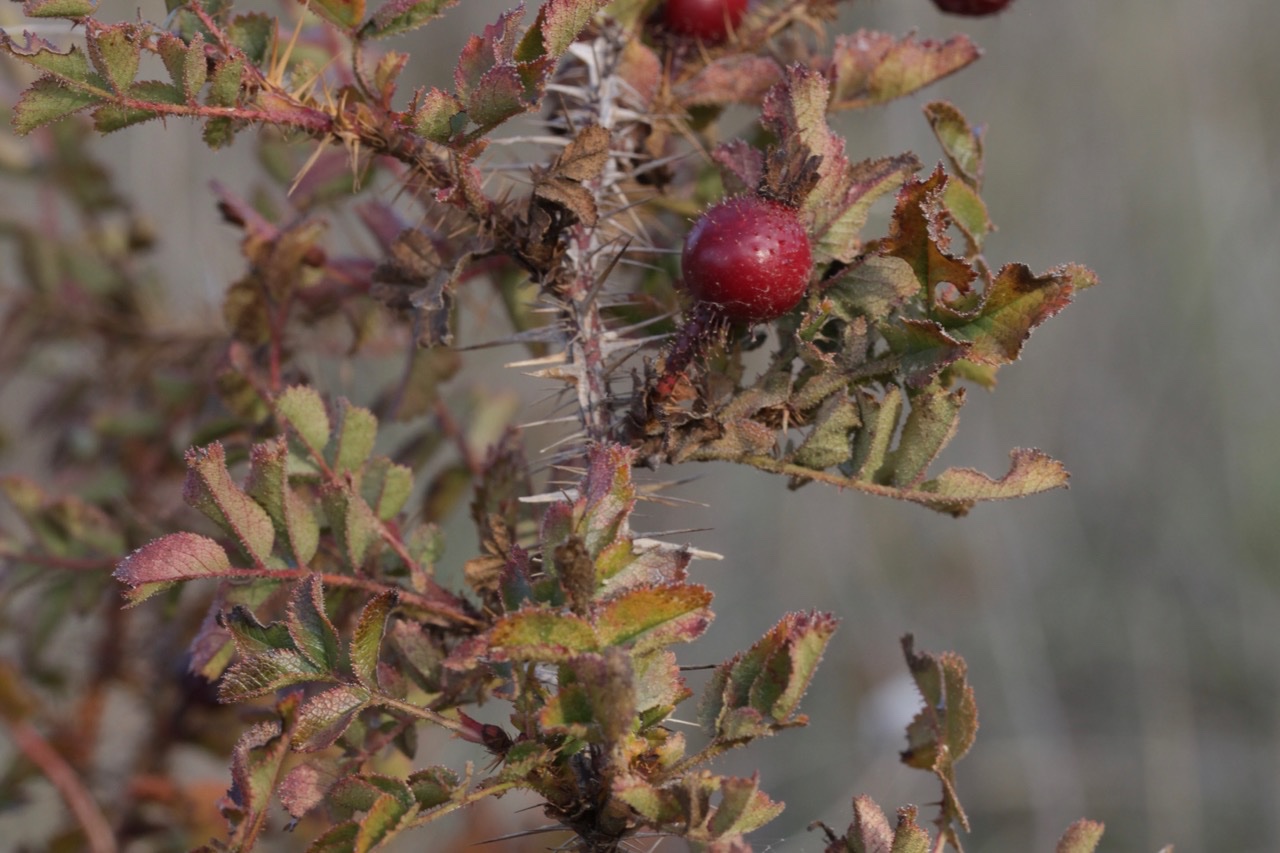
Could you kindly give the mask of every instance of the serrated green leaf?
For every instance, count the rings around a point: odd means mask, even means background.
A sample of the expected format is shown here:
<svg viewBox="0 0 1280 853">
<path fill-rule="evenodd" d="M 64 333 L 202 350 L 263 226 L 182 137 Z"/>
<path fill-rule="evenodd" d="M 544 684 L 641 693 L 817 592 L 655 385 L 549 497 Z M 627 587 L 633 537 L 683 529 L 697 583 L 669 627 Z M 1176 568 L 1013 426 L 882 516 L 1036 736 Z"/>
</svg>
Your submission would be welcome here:
<svg viewBox="0 0 1280 853">
<path fill-rule="evenodd" d="M 601 647 L 633 645 L 636 653 L 642 653 L 678 642 L 690 642 L 705 632 L 713 617 L 709 607 L 714 595 L 704 587 L 690 584 L 641 587 L 629 590 L 610 600 L 600 608 L 594 620 Z"/>
<path fill-rule="evenodd" d="M 898 809 L 898 822 L 894 832 L 893 841 L 890 853 L 929 853 L 932 843 L 928 832 L 917 824 L 915 819 L 918 810 L 913 806 Z"/>
<path fill-rule="evenodd" d="M 276 39 L 277 21 L 273 16 L 258 12 L 235 15 L 226 29 L 226 35 L 229 41 L 243 52 L 252 64 L 261 65 L 265 62 Z"/>
<path fill-rule="evenodd" d="M 1062 463 L 1035 449 L 1015 449 L 1010 453 L 1011 461 L 1010 471 L 997 480 L 970 468 L 950 468 L 936 478 L 920 485 L 918 491 L 930 495 L 929 506 L 961 515 L 977 501 L 1012 499 L 1064 487 L 1068 485 L 1069 475 Z M 937 497 L 937 503 L 932 502 L 933 496 Z"/>
<path fill-rule="evenodd" d="M 844 839 L 848 853 L 887 853 L 891 848 L 893 841 L 893 832 L 882 810 L 869 796 L 861 795 L 854 798 L 853 803 L 854 818 Z"/>
<path fill-rule="evenodd" d="M 919 284 L 911 267 L 900 257 L 872 254 L 842 273 L 822 292 L 835 303 L 835 312 L 846 320 L 860 314 L 872 321 L 882 321 L 893 311 L 919 292 Z"/>
<path fill-rule="evenodd" d="M 316 0 L 308 3 L 308 8 L 328 22 L 348 31 L 353 31 L 363 18 L 365 9 L 365 0 Z"/>
<path fill-rule="evenodd" d="M 524 87 L 517 69 L 511 65 L 498 65 L 484 73 L 467 99 L 466 110 L 469 117 L 478 127 L 484 129 L 493 127 L 514 116 L 527 111 L 530 107 L 523 99 Z"/>
<path fill-rule="evenodd" d="M 1079 819 L 1069 827 L 1059 841 L 1055 849 L 1055 853 L 1094 853 L 1106 827 L 1100 822 L 1084 819 Z"/>
<path fill-rule="evenodd" d="M 881 327 L 880 331 L 893 357 L 885 365 L 902 378 L 909 388 L 922 388 L 928 386 L 942 370 L 969 354 L 971 344 L 954 336 L 934 320 L 903 318 Z"/>
<path fill-rule="evenodd" d="M 233 119 L 226 117 L 215 117 L 207 120 L 202 134 L 203 141 L 210 149 L 215 150 L 230 144 L 233 140 L 238 128 Z"/>
<path fill-rule="evenodd" d="M 397 598 L 393 591 L 387 591 L 376 596 L 367 603 L 362 611 L 350 643 L 349 655 L 353 673 L 362 684 L 372 690 L 378 687 L 377 666 L 381 647 L 389 616 L 396 606 Z"/>
<path fill-rule="evenodd" d="M 231 703 L 269 694 L 283 687 L 323 679 L 327 674 L 297 651 L 273 649 L 238 661 L 228 669 L 219 685 L 219 701 Z"/>
<path fill-rule="evenodd" d="M 221 444 L 216 442 L 204 448 L 194 448 L 186 453 L 188 472 L 183 491 L 184 500 L 235 537 L 256 565 L 266 565 L 272 551 L 275 533 L 269 514 L 232 481 L 226 467 L 225 452 Z"/>
<path fill-rule="evenodd" d="M 250 816 L 261 813 L 269 808 L 274 790 L 289 751 L 290 741 L 286 726 L 280 721 L 256 723 L 245 731 L 232 750 L 231 771 L 233 782 L 232 795 L 239 806 Z M 287 700 L 281 704 L 286 720 L 296 705 L 296 700 Z"/>
<path fill-rule="evenodd" d="M 88 34 L 86 43 L 90 58 L 98 71 L 119 95 L 127 95 L 139 69 L 141 44 L 144 37 L 137 26 L 129 24 L 117 24 Z"/>
<path fill-rule="evenodd" d="M 972 253 L 980 251 L 988 234 L 994 229 L 985 203 L 979 194 L 966 182 L 958 180 L 948 181 L 943 193 L 942 201 L 954 223 L 969 242 Z"/>
<path fill-rule="evenodd" d="M 320 457 L 329 441 L 330 435 L 330 421 L 322 398 L 316 390 L 308 386 L 291 386 L 280 395 L 275 402 L 276 413 L 286 426 L 296 434 L 313 456 Z"/>
<path fill-rule="evenodd" d="M 388 521 L 395 517 L 405 505 L 413 489 L 413 473 L 408 467 L 394 463 L 388 458 L 379 456 L 371 459 L 367 462 L 362 473 L 360 488 L 362 496 L 377 516 L 384 521 Z"/>
<path fill-rule="evenodd" d="M 209 88 L 206 98 L 207 105 L 217 107 L 234 107 L 238 101 L 244 73 L 244 60 L 240 57 L 233 57 L 224 60 L 216 66 L 212 75 L 209 79 Z"/>
<path fill-rule="evenodd" d="M 165 32 L 160 34 L 156 37 L 155 50 L 160 56 L 175 86 L 183 87 L 184 67 L 187 58 L 188 44 L 174 34 Z"/>
<path fill-rule="evenodd" d="M 23 14 L 28 17 L 37 18 L 64 18 L 74 20 L 90 16 L 98 9 L 98 3 L 94 0 L 25 0 L 23 7 Z"/>
<path fill-rule="evenodd" d="M 319 525 L 312 505 L 289 486 L 287 471 L 288 445 L 282 438 L 251 447 L 251 464 L 245 491 L 268 512 L 279 536 L 288 542 L 297 566 L 306 566 L 316 553 L 319 539 Z"/>
<path fill-rule="evenodd" d="M 360 823 L 360 829 L 354 847 L 355 853 L 367 853 L 399 834 L 418 812 L 416 803 L 407 807 L 393 794 L 383 794 L 372 805 Z"/>
<path fill-rule="evenodd" d="M 686 809 L 682 808 L 680 793 L 671 788 L 659 788 L 635 776 L 621 778 L 615 783 L 613 791 L 614 796 L 632 808 L 652 825 L 679 824 L 686 818 Z"/>
<path fill-rule="evenodd" d="M 803 442 L 795 451 L 794 462 L 817 471 L 843 464 L 852 458 L 853 449 L 850 434 L 862 424 L 859 405 L 846 394 L 842 392 L 831 396 L 823 403 L 815 417 L 813 426 Z"/>
<path fill-rule="evenodd" d="M 541 54 L 556 60 L 562 56 L 590 22 L 596 11 L 608 4 L 609 0 L 548 0 L 541 8 L 534 26 L 540 31 Z M 528 60 L 534 57 L 521 53 L 520 58 Z"/>
<path fill-rule="evenodd" d="M 707 685 L 699 709 L 699 721 L 712 737 L 731 742 L 761 735 L 776 727 L 802 723 L 803 719 L 795 715 L 800 699 L 806 691 L 827 644 L 836 627 L 836 620 L 827 613 L 789 613 L 767 634 L 749 649 L 719 666 Z"/>
<path fill-rule="evenodd" d="M 24 63 L 68 83 L 93 86 L 101 90 L 102 96 L 109 94 L 107 81 L 92 72 L 88 57 L 78 46 L 72 45 L 66 53 L 59 52 L 52 44 L 28 33 L 22 46 L 0 33 L 0 49 Z"/>
<path fill-rule="evenodd" d="M 984 294 L 977 316 L 949 322 L 948 335 L 972 345 L 964 357 L 976 363 L 996 365 L 1009 363 L 1017 359 L 1025 342 L 1035 328 L 1069 304 L 1076 290 L 1096 285 L 1097 278 L 1089 269 L 1076 265 L 1063 266 L 1037 277 L 1023 264 L 1009 264 L 1002 268 Z"/>
<path fill-rule="evenodd" d="M 379 539 L 381 526 L 374 513 L 361 496 L 352 491 L 349 484 L 344 483 L 325 489 L 323 500 L 330 527 L 351 568 L 356 569 L 362 566 L 372 544 Z"/>
<path fill-rule="evenodd" d="M 801 700 L 809 685 L 838 622 L 828 614 L 813 613 L 809 614 L 788 614 L 770 636 L 778 639 L 750 690 L 750 706 L 776 722 L 787 722 L 794 716 Z"/>
<path fill-rule="evenodd" d="M 860 417 L 863 425 L 856 435 L 850 465 L 854 477 L 870 481 L 884 466 L 903 406 L 903 395 L 899 388 L 891 385 L 886 390 L 883 400 L 878 401 L 866 394 L 860 394 L 858 398 Z"/>
<path fill-rule="evenodd" d="M 981 52 L 967 36 L 958 35 L 941 42 L 909 35 L 898 39 L 889 33 L 864 30 L 851 34 L 837 36 L 832 55 L 833 96 L 831 110 L 862 108 L 883 103 L 912 93 L 963 68 L 977 59 Z"/>
<path fill-rule="evenodd" d="M 237 650 L 244 659 L 272 651 L 297 651 L 293 638 L 284 622 L 273 622 L 264 626 L 255 616 L 250 605 L 244 602 L 240 602 L 223 616 L 223 623 L 232 636 Z"/>
<path fill-rule="evenodd" d="M 353 853 L 359 832 L 359 824 L 355 821 L 349 821 L 335 825 L 321 834 L 307 849 L 307 853 Z"/>
<path fill-rule="evenodd" d="M 431 767 L 416 771 L 408 777 L 406 781 L 414 797 L 421 809 L 426 810 L 448 802 L 459 784 L 459 780 L 455 772 L 445 767 Z"/>
<path fill-rule="evenodd" d="M 463 104 L 458 98 L 437 88 L 432 88 L 426 94 L 414 118 L 415 131 L 420 135 L 435 142 L 446 143 L 457 131 L 454 119 L 463 112 Z"/>
<path fill-rule="evenodd" d="M 188 46 L 183 57 L 181 77 L 181 83 L 187 102 L 195 103 L 207 79 L 207 61 L 205 53 L 203 36 L 197 32 Z"/>
<path fill-rule="evenodd" d="M 490 649 L 508 660 L 539 661 L 551 662 L 569 660 L 574 654 L 599 649 L 599 643 L 593 628 L 578 616 L 549 609 L 529 608 L 505 616 L 494 626 L 489 635 Z"/>
<path fill-rule="evenodd" d="M 955 106 L 945 101 L 935 101 L 924 106 L 924 112 L 933 132 L 955 172 L 964 178 L 964 182 L 976 189 L 981 186 L 983 174 L 983 144 L 981 136 L 975 132 L 963 115 Z"/>
<path fill-rule="evenodd" d="M 539 720 L 543 730 L 567 735 L 593 743 L 610 745 L 618 743 L 631 732 L 637 721 L 633 676 L 628 653 L 613 647 L 600 654 L 582 654 L 560 668 L 561 689 L 541 710 Z"/>
<path fill-rule="evenodd" d="M 94 111 L 93 117 L 95 129 L 104 134 L 109 133 L 146 121 L 162 117 L 163 112 L 144 106 L 129 106 L 121 104 L 106 103 Z M 184 104 L 184 95 L 177 87 L 158 81 L 140 81 L 131 87 L 128 96 L 137 101 L 159 104 Z"/>
<path fill-rule="evenodd" d="M 102 103 L 101 98 L 89 93 L 70 88 L 52 77 L 42 77 L 34 82 L 21 96 L 13 112 L 12 123 L 17 133 L 24 135 L 40 127 L 65 118 L 90 106 Z"/>
<path fill-rule="evenodd" d="M 722 777 L 719 789 L 720 801 L 707 822 L 707 829 L 712 839 L 751 832 L 777 817 L 783 811 L 785 804 L 773 801 L 758 789 L 758 774 L 748 778 Z"/>
<path fill-rule="evenodd" d="M 957 427 L 960 410 L 965 400 L 964 388 L 949 392 L 933 385 L 924 392 L 911 397 L 911 409 L 904 423 L 898 446 L 890 455 L 877 481 L 887 481 L 896 486 L 913 487 L 923 479 L 929 466 L 944 446 L 951 440 Z"/>
<path fill-rule="evenodd" d="M 882 247 L 884 254 L 901 258 L 911 266 L 925 294 L 926 305 L 933 306 L 938 285 L 946 282 L 962 293 L 968 293 L 977 273 L 967 261 L 948 252 L 949 245 L 946 230 L 950 220 L 941 201 L 949 179 L 940 164 L 926 180 L 908 180 L 899 192 L 893 216 L 890 234 Z"/>
<path fill-rule="evenodd" d="M 338 665 L 340 660 L 340 649 L 336 630 L 325 611 L 323 584 L 318 575 L 310 575 L 307 580 L 297 585 L 288 607 L 287 627 L 297 649 L 318 669 L 331 673 Z"/>
<path fill-rule="evenodd" d="M 369 811 L 382 796 L 392 796 L 405 810 L 415 804 L 416 800 L 407 781 L 379 774 L 366 773 L 340 778 L 326 795 L 333 804 L 355 811 Z"/>
<path fill-rule="evenodd" d="M 444 11 L 456 5 L 459 0 L 391 0 L 382 5 L 362 30 L 362 34 L 375 38 L 382 38 L 410 31 L 426 24 L 442 15 Z"/>
<path fill-rule="evenodd" d="M 370 410 L 356 406 L 344 399 L 339 401 L 333 446 L 329 450 L 328 456 L 331 468 L 337 473 L 355 472 L 361 468 L 372 452 L 376 440 L 378 421 Z"/>
<path fill-rule="evenodd" d="M 209 538 L 190 533 L 175 533 L 157 539 L 130 554 L 119 563 L 114 573 L 115 578 L 130 587 L 125 593 L 131 607 L 178 582 L 189 580 L 227 576 L 235 573 L 223 547 Z"/>
<path fill-rule="evenodd" d="M 370 693 L 365 688 L 352 685 L 341 685 L 307 699 L 298 712 L 298 720 L 294 731 L 295 749 L 305 752 L 317 751 L 328 747 L 342 735 L 370 700 Z"/>
</svg>

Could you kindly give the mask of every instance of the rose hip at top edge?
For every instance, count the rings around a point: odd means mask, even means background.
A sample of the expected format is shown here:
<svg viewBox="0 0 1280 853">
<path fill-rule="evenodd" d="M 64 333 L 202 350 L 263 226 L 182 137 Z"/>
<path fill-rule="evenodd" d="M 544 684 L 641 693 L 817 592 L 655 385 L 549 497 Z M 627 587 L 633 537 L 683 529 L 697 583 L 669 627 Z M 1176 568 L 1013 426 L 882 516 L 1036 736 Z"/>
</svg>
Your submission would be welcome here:
<svg viewBox="0 0 1280 853">
<path fill-rule="evenodd" d="M 731 28 L 736 27 L 745 15 L 748 0 L 667 0 L 663 10 L 663 20 L 668 29 L 679 34 L 702 39 L 708 42 L 720 42 L 726 38 Z"/>
<path fill-rule="evenodd" d="M 807 289 L 813 265 L 809 235 L 797 211 L 777 202 L 755 196 L 738 196 L 711 207 L 696 221 L 686 237 L 682 257 L 683 286 L 695 300 L 715 307 L 722 316 L 737 322 L 753 323 L 773 319 L 796 307 Z"/>
<path fill-rule="evenodd" d="M 936 7 L 942 11 L 952 14 L 971 16 L 982 16 L 995 14 L 1002 11 L 1011 4 L 1012 0 L 933 0 Z"/>
</svg>

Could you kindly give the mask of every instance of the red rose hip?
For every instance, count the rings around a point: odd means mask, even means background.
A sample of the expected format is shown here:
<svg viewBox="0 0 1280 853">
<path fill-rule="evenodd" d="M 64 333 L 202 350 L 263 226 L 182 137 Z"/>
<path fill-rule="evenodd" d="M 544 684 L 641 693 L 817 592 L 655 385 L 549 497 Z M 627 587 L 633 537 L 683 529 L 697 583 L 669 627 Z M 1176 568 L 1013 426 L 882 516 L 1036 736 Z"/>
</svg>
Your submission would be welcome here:
<svg viewBox="0 0 1280 853">
<path fill-rule="evenodd" d="M 731 28 L 736 27 L 745 15 L 748 0 L 667 0 L 663 10 L 664 22 L 668 29 L 682 35 L 699 38 L 709 42 L 720 42 L 726 38 Z"/>
<path fill-rule="evenodd" d="M 1008 7 L 1013 0 L 933 0 L 935 6 L 945 13 L 968 16 L 982 16 L 995 14 Z"/>
<path fill-rule="evenodd" d="M 754 196 L 740 196 L 722 202 L 708 209 L 694 224 L 686 238 L 682 256 L 683 284 L 693 298 L 717 309 L 722 316 L 734 321 L 754 323 L 773 319 L 796 307 L 808 286 L 813 263 L 808 233 L 797 211 L 774 201 Z"/>
</svg>

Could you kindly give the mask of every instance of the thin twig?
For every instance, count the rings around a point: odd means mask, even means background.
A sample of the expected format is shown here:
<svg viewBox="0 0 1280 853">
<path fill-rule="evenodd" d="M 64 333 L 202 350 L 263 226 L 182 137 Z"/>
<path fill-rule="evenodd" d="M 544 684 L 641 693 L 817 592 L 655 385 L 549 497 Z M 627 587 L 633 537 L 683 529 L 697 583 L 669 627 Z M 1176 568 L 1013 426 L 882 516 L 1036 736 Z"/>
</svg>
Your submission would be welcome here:
<svg viewBox="0 0 1280 853">
<path fill-rule="evenodd" d="M 5 719 L 11 739 L 24 756 L 38 768 L 58 792 L 81 828 L 88 848 L 93 853 L 114 853 L 118 850 L 113 829 L 95 800 L 72 767 L 48 742 L 35 727 L 26 721 Z"/>
</svg>

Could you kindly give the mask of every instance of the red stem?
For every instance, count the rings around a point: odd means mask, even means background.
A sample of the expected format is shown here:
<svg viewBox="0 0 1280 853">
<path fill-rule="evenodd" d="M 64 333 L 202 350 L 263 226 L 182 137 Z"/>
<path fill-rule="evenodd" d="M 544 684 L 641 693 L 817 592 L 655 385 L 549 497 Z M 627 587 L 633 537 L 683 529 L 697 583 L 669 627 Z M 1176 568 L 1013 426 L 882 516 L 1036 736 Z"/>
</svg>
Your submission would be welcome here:
<svg viewBox="0 0 1280 853">
<path fill-rule="evenodd" d="M 113 830 L 99 806 L 69 763 L 56 751 L 34 726 L 23 720 L 5 719 L 9 733 L 18 750 L 38 768 L 58 792 L 82 830 L 89 850 L 93 853 L 114 853 L 118 850 Z"/>
</svg>

